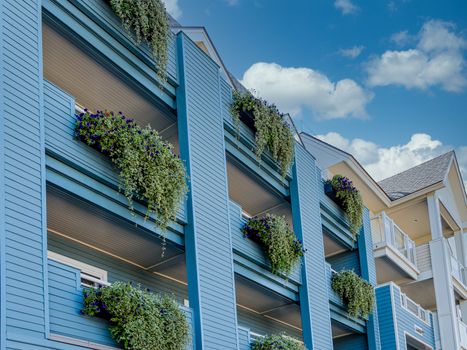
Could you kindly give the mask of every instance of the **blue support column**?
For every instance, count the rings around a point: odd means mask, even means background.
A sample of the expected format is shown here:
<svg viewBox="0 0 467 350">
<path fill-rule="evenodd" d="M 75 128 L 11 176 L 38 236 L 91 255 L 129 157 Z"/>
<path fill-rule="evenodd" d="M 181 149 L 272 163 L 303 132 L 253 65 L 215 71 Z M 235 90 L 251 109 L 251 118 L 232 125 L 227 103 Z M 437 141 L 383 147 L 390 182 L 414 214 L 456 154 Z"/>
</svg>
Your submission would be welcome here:
<svg viewBox="0 0 467 350">
<path fill-rule="evenodd" d="M 5 350 L 7 341 L 12 348 L 24 349 L 28 346 L 15 344 L 14 340 L 44 339 L 48 332 L 48 302 L 46 276 L 47 272 L 46 265 L 45 180 L 45 165 L 42 79 L 41 0 L 26 0 L 19 2 L 11 0 L 1 0 L 0 6 L 0 209 L 0 348 Z"/>
<path fill-rule="evenodd" d="M 377 282 L 376 277 L 376 270 L 373 252 L 373 247 L 369 211 L 365 208 L 363 216 L 363 226 L 358 237 L 358 241 L 357 241 L 360 263 L 361 276 L 375 286 Z M 378 317 L 376 302 L 375 300 L 374 310 L 372 314 L 371 314 L 367 323 L 367 332 L 368 346 L 369 350 L 381 350 Z"/>
<path fill-rule="evenodd" d="M 291 196 L 294 230 L 298 237 L 303 243 L 307 251 L 303 259 L 302 272 L 302 284 L 299 291 L 300 297 L 301 312 L 303 336 L 307 349 L 314 350 L 329 349 L 333 348 L 330 316 L 328 291 L 323 243 L 323 237 L 320 214 L 319 192 L 322 188 L 319 178 L 319 171 L 315 164 L 315 159 L 298 143 L 295 148 L 295 163 L 293 167 L 293 178 L 291 184 Z"/>
<path fill-rule="evenodd" d="M 190 306 L 194 309 L 195 331 L 195 340 L 197 349 L 226 350 L 238 348 L 235 288 L 229 218 L 229 200 L 228 195 L 223 122 L 221 111 L 219 67 L 187 37 L 182 33 L 178 33 L 177 42 L 180 86 L 177 92 L 178 121 L 181 156 L 185 160 L 190 180 L 190 189 L 188 201 L 188 225 L 185 232 L 186 254 Z"/>
</svg>

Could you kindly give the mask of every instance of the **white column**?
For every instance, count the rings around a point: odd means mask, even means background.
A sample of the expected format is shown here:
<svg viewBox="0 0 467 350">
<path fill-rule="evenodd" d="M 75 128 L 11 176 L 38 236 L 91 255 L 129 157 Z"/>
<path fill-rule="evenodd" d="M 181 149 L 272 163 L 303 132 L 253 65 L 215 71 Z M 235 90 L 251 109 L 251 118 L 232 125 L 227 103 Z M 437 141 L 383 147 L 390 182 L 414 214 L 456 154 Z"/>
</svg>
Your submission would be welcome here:
<svg viewBox="0 0 467 350">
<path fill-rule="evenodd" d="M 456 309 L 451 271 L 450 254 L 448 250 L 447 243 L 443 236 L 442 231 L 440 211 L 438 198 L 435 193 L 427 198 L 430 226 L 432 238 L 430 245 L 431 259 L 433 275 L 433 280 L 435 292 L 441 347 L 444 350 L 459 350 L 459 335 L 457 315 Z"/>
</svg>

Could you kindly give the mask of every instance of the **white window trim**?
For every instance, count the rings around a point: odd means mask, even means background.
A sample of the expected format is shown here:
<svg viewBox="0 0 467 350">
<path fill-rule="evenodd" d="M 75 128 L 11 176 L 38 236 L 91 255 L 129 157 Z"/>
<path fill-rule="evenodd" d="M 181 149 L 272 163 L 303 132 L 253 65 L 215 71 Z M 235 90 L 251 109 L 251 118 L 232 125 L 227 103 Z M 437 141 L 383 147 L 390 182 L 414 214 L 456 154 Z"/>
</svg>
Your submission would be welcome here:
<svg viewBox="0 0 467 350">
<path fill-rule="evenodd" d="M 80 270 L 81 276 L 90 281 L 95 283 L 99 285 L 105 286 L 110 285 L 108 282 L 108 275 L 107 271 L 88 264 L 82 262 L 62 255 L 48 250 L 48 258 L 55 261 L 71 266 Z"/>
</svg>

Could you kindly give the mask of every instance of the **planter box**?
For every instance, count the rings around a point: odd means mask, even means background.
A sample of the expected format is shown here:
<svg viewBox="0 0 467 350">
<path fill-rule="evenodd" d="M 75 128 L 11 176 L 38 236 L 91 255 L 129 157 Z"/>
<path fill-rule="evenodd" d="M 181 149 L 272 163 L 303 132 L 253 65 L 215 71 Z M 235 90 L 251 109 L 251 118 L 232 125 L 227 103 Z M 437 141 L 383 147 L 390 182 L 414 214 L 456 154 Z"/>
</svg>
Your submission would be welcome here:
<svg viewBox="0 0 467 350">
<path fill-rule="evenodd" d="M 324 186 L 324 191 L 327 196 L 334 202 L 343 210 L 344 210 L 344 206 L 343 201 L 339 198 L 337 198 L 336 193 L 334 189 L 331 184 L 327 183 L 325 183 Z"/>
</svg>

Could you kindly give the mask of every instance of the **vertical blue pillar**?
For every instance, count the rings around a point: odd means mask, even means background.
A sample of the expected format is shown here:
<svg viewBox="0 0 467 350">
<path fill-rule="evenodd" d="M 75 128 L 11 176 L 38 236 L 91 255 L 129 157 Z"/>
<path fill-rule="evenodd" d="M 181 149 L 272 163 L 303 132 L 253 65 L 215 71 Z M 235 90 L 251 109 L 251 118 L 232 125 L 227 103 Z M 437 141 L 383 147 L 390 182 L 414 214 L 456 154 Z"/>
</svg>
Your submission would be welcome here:
<svg viewBox="0 0 467 350">
<path fill-rule="evenodd" d="M 0 277 L 0 349 L 6 348 L 7 339 L 12 348 L 26 348 L 22 345 L 15 346 L 15 341 L 30 339 L 43 339 L 48 333 L 46 279 L 45 168 L 42 80 L 41 0 L 26 0 L 19 2 L 11 0 L 1 0 L 0 5 Z"/>
<path fill-rule="evenodd" d="M 375 286 L 377 282 L 376 277 L 376 270 L 373 252 L 373 247 L 369 212 L 367 208 L 365 208 L 363 216 L 363 226 L 358 237 L 358 241 L 357 241 L 360 263 L 361 276 Z M 369 316 L 369 320 L 367 322 L 367 332 L 368 346 L 369 350 L 381 350 L 378 317 L 376 301 L 375 302 L 373 313 Z"/>
<path fill-rule="evenodd" d="M 178 121 L 181 156 L 185 160 L 190 180 L 190 189 L 188 201 L 188 225 L 185 232 L 186 256 L 190 305 L 194 309 L 195 329 L 195 340 L 197 349 L 226 350 L 238 348 L 234 273 L 228 209 L 229 209 L 223 123 L 220 100 L 220 82 L 219 67 L 187 37 L 181 31 L 177 38 L 177 44 L 180 84 L 177 93 Z"/>
<path fill-rule="evenodd" d="M 302 273 L 302 284 L 300 288 L 300 300 L 303 335 L 306 347 L 311 350 L 333 349 L 327 280 L 326 275 L 323 239 L 320 212 L 320 192 L 322 187 L 319 181 L 319 171 L 315 164 L 315 159 L 298 143 L 295 148 L 295 162 L 293 166 L 293 178 L 291 184 L 291 196 L 294 230 L 307 251 L 303 258 Z"/>
</svg>

